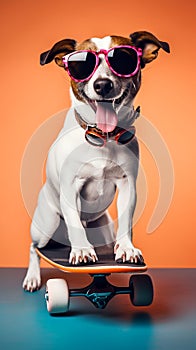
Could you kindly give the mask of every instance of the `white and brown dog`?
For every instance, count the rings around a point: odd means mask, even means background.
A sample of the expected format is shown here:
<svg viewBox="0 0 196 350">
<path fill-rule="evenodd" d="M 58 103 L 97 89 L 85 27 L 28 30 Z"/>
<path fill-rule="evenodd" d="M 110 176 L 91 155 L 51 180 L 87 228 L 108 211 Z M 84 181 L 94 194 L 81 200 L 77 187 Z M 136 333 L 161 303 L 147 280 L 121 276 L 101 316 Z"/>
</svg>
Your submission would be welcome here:
<svg viewBox="0 0 196 350">
<path fill-rule="evenodd" d="M 49 63 L 54 59 L 58 66 L 65 68 L 71 78 L 71 92 L 72 106 L 67 115 L 63 129 L 49 151 L 47 163 L 47 179 L 39 195 L 38 204 L 33 217 L 31 228 L 32 243 L 30 249 L 30 262 L 27 274 L 23 283 L 23 288 L 31 292 L 39 288 L 41 283 L 39 261 L 36 251 L 36 247 L 40 248 L 46 245 L 53 236 L 59 225 L 61 216 L 64 220 L 68 238 L 71 247 L 69 260 L 70 264 L 91 263 L 97 261 L 96 248 L 99 241 L 96 236 L 93 245 L 87 232 L 92 231 L 95 236 L 99 234 L 105 237 L 105 243 L 114 242 L 114 248 L 115 260 L 122 262 L 138 263 L 143 260 L 141 251 L 133 246 L 132 239 L 132 222 L 136 201 L 136 183 L 139 156 L 138 145 L 133 124 L 138 114 L 138 110 L 134 111 L 133 102 L 141 84 L 141 69 L 157 57 L 160 48 L 169 53 L 169 45 L 165 42 L 160 41 L 151 33 L 142 31 L 131 34 L 129 38 L 117 36 L 108 36 L 101 39 L 97 38 L 88 39 L 79 44 L 68 38 L 55 44 L 52 49 L 41 54 L 41 65 Z M 113 226 L 107 210 L 113 200 L 116 190 L 118 190 L 117 204 L 118 216 L 118 228 L 115 238 Z"/>
</svg>

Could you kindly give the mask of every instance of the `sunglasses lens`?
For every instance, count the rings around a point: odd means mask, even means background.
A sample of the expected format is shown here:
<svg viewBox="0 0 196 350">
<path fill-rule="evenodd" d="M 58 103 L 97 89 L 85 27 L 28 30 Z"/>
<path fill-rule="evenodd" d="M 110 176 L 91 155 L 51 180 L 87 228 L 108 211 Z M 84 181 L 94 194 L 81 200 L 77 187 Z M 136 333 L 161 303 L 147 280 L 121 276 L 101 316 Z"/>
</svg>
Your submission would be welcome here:
<svg viewBox="0 0 196 350">
<path fill-rule="evenodd" d="M 138 66 L 138 57 L 137 53 L 134 49 L 126 47 L 121 47 L 123 48 L 113 48 L 115 49 L 109 51 L 108 55 L 108 59 L 109 63 L 114 71 L 118 74 L 123 75 L 128 75 L 133 74 L 136 70 Z"/>
<path fill-rule="evenodd" d="M 79 80 L 83 80 L 88 78 L 93 72 L 96 65 L 96 56 L 92 53 L 90 52 L 80 51 L 77 52 L 69 56 L 68 61 L 68 67 L 70 74 L 74 79 Z"/>
<path fill-rule="evenodd" d="M 104 144 L 104 139 L 103 139 L 100 137 L 92 133 L 90 133 L 86 132 L 85 137 L 89 144 L 94 145 L 92 146 L 102 147 Z"/>
<path fill-rule="evenodd" d="M 134 129 L 133 131 L 126 131 L 122 134 L 120 136 L 118 139 L 118 143 L 123 145 L 129 143 L 134 137 L 135 133 Z"/>
</svg>

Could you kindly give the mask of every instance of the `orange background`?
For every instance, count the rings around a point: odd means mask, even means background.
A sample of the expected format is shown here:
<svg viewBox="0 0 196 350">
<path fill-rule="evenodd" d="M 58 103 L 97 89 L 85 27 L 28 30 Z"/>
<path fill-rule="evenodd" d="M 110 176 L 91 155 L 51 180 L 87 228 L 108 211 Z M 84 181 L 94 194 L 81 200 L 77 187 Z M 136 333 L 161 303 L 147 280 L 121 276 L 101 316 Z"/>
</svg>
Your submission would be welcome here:
<svg viewBox="0 0 196 350">
<path fill-rule="evenodd" d="M 31 0 L 3 1 L 0 6 L 1 64 L 1 149 L 1 188 L 0 249 L 0 266 L 27 267 L 30 238 L 29 232 L 30 220 L 23 203 L 20 186 L 20 166 L 25 147 L 31 136 L 40 125 L 55 113 L 69 106 L 69 83 L 65 73 L 54 64 L 43 67 L 39 66 L 39 54 L 48 49 L 56 42 L 64 38 L 74 38 L 78 41 L 94 36 L 103 36 L 113 34 L 126 36 L 137 30 L 147 30 L 155 34 L 159 39 L 170 43 L 171 55 L 161 52 L 157 60 L 147 66 L 143 73 L 143 85 L 138 95 L 136 105 L 140 104 L 144 115 L 156 126 L 168 146 L 174 166 L 175 176 L 175 186 L 173 199 L 168 213 L 161 225 L 151 234 L 146 234 L 146 228 L 157 199 L 158 181 L 154 174 L 155 168 L 151 157 L 142 145 L 142 160 L 148 184 L 148 200 L 143 214 L 135 227 L 134 241 L 143 251 L 148 265 L 152 267 L 195 267 L 196 263 L 195 245 L 196 241 L 195 189 L 196 185 L 195 176 L 195 138 L 196 122 L 194 90 L 193 86 L 196 80 L 194 69 L 196 60 L 194 39 L 195 35 L 195 20 L 194 15 L 196 7 L 194 0 L 185 2 L 180 0 L 161 0 L 137 1 L 123 0 L 119 2 L 99 0 L 94 2 L 90 0 L 78 1 Z"/>
</svg>

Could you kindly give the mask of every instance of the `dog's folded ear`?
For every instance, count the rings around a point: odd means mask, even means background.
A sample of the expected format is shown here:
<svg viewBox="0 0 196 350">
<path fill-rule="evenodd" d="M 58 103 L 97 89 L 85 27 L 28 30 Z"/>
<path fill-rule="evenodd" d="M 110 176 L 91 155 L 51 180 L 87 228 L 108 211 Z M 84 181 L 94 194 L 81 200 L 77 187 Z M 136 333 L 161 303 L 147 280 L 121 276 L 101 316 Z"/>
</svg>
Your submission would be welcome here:
<svg viewBox="0 0 196 350">
<path fill-rule="evenodd" d="M 57 64 L 61 67 L 64 67 L 64 65 L 62 61 L 62 57 L 65 55 L 74 51 L 76 46 L 76 41 L 72 39 L 65 39 L 56 43 L 51 49 L 47 51 L 42 53 L 40 56 L 40 64 L 43 65 L 50 63 L 53 59 L 54 59 Z"/>
<path fill-rule="evenodd" d="M 131 34 L 130 37 L 133 44 L 135 46 L 142 49 L 143 52 L 142 57 L 141 64 L 141 68 L 144 68 L 145 64 L 148 63 L 157 58 L 159 49 L 163 49 L 165 52 L 170 53 L 170 48 L 168 43 L 160 40 L 156 38 L 153 34 L 146 31 L 139 31 Z"/>
</svg>

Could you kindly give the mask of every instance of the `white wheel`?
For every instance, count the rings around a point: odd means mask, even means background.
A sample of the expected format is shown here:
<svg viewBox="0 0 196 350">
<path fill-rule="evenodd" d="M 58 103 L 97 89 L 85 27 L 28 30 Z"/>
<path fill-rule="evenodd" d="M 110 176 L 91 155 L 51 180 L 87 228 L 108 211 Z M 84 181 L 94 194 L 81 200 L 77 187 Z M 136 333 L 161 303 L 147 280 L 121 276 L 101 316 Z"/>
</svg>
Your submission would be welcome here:
<svg viewBox="0 0 196 350">
<path fill-rule="evenodd" d="M 46 293 L 45 297 L 47 306 L 47 309 L 50 314 L 55 314 L 64 313 L 68 311 L 69 307 L 69 291 L 68 286 L 66 281 L 62 279 L 49 279 L 46 284 Z"/>
</svg>

